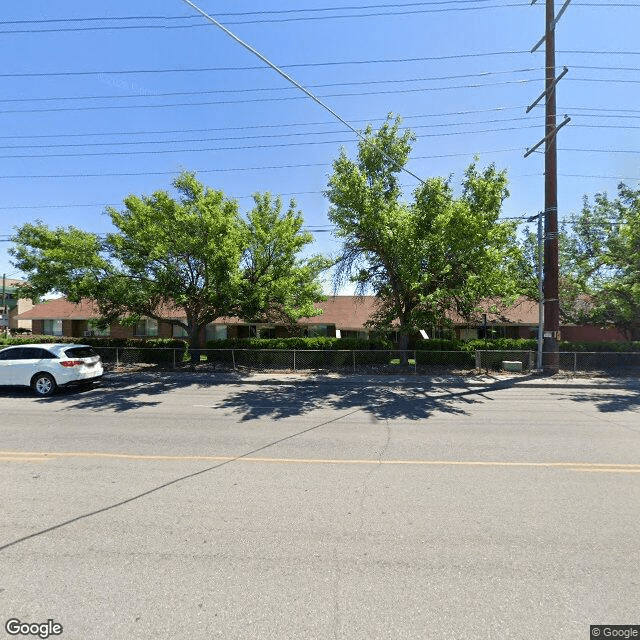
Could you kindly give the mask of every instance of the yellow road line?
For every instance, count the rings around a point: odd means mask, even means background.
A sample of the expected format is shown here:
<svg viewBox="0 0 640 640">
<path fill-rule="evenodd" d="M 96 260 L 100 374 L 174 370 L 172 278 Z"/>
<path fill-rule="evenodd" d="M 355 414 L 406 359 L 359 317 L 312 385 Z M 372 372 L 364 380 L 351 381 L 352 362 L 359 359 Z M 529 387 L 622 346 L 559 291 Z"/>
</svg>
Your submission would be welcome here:
<svg viewBox="0 0 640 640">
<path fill-rule="evenodd" d="M 542 468 L 563 468 L 571 470 L 618 471 L 640 472 L 640 464 L 580 462 L 538 462 L 516 461 L 476 461 L 436 460 L 415 460 L 341 459 L 323 459 L 254 457 L 246 456 L 213 456 L 199 455 L 183 456 L 134 454 L 101 452 L 34 452 L 0 451 L 0 461 L 5 455 L 12 458 L 29 457 L 45 460 L 61 458 L 98 458 L 149 461 L 187 461 L 224 462 L 232 461 L 279 464 L 322 464 L 345 465 L 395 465 L 418 466 L 456 466 Z"/>
<path fill-rule="evenodd" d="M 47 457 L 41 457 L 11 456 L 13 457 L 5 456 L 0 456 L 0 462 L 18 462 L 22 463 L 29 462 L 37 462 L 48 461 L 52 459 Z"/>
<path fill-rule="evenodd" d="M 617 468 L 572 468 L 571 471 L 587 473 L 592 473 L 596 472 L 603 473 L 640 473 L 640 469 L 636 469 L 632 468 L 631 469 Z"/>
</svg>

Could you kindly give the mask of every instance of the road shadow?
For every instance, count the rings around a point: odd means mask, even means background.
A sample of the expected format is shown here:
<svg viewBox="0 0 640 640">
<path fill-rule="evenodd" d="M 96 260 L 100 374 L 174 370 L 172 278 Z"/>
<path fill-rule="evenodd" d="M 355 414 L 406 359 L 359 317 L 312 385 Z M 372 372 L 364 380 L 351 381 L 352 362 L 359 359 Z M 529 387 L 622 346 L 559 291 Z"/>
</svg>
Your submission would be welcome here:
<svg viewBox="0 0 640 640">
<path fill-rule="evenodd" d="M 640 409 L 640 390 L 635 382 L 628 386 L 629 393 L 601 393 L 595 394 L 589 393 L 573 394 L 567 398 L 578 403 L 588 403 L 594 406 L 602 413 L 612 413 L 634 411 Z"/>
<path fill-rule="evenodd" d="M 493 400 L 489 393 L 514 386 L 520 381 L 516 378 L 491 380 L 485 383 L 469 385 L 464 379 L 445 381 L 423 377 L 391 380 L 387 379 L 317 376 L 290 381 L 268 380 L 253 382 L 245 376 L 184 374 L 145 373 L 133 375 L 115 375 L 107 378 L 98 386 L 89 390 L 71 388 L 61 390 L 52 397 L 33 401 L 49 403 L 59 411 L 83 410 L 124 412 L 161 405 L 166 394 L 179 389 L 205 389 L 226 388 L 229 392 L 211 407 L 235 412 L 241 421 L 265 419 L 276 420 L 303 416 L 317 409 L 324 409 L 348 412 L 358 409 L 379 420 L 404 419 L 414 421 L 424 420 L 436 413 L 452 415 L 468 415 L 468 410 L 472 405 Z"/>
<path fill-rule="evenodd" d="M 384 383 L 359 386 L 348 382 L 320 382 L 284 386 L 272 385 L 244 388 L 224 399 L 219 406 L 237 413 L 242 421 L 258 420 L 267 418 L 273 420 L 302 416 L 316 409 L 332 410 L 346 412 L 358 409 L 375 419 L 382 420 L 402 419 L 409 420 L 425 420 L 436 412 L 454 415 L 467 414 L 465 406 L 482 401 L 477 392 L 467 395 L 468 389 L 454 389 L 437 387 L 423 383 L 419 384 L 388 385 Z"/>
</svg>

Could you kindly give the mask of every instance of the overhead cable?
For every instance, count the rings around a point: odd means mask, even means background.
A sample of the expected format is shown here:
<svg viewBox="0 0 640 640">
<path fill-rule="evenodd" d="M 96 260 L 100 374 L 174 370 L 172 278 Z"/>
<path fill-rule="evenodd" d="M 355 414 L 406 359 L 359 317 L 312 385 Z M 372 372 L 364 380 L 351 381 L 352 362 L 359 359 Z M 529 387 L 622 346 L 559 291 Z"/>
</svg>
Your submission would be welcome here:
<svg viewBox="0 0 640 640">
<path fill-rule="evenodd" d="M 366 139 L 364 135 L 345 120 L 326 104 L 303 86 L 250 45 L 241 39 L 211 16 L 205 12 L 190 0 L 181 0 L 188 5 L 210 22 L 221 30 L 239 44 L 261 60 L 282 77 L 299 89 L 312 100 L 332 115 L 356 135 L 359 139 L 364 140 Z M 425 182 L 403 166 L 402 171 L 410 175 L 423 184 Z M 386 157 L 386 153 L 380 152 Z"/>
</svg>

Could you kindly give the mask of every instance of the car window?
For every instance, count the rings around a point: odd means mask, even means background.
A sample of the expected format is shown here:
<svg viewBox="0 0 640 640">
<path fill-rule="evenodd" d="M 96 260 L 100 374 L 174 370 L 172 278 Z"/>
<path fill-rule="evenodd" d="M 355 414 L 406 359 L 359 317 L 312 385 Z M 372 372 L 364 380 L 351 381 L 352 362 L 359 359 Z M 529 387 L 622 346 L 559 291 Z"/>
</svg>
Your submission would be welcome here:
<svg viewBox="0 0 640 640">
<path fill-rule="evenodd" d="M 89 346 L 84 346 L 82 347 L 76 347 L 65 349 L 65 354 L 67 357 L 78 358 L 87 358 L 96 356 L 97 354 L 93 348 Z"/>
<path fill-rule="evenodd" d="M 34 348 L 29 350 L 31 355 L 25 356 L 29 359 L 55 359 L 58 357 L 51 352 L 43 348 Z"/>
<path fill-rule="evenodd" d="M 22 360 L 33 359 L 49 359 L 57 357 L 47 350 L 42 348 L 30 347 L 23 347 L 18 349 L 19 353 L 16 359 Z"/>
<path fill-rule="evenodd" d="M 33 347 L 20 347 L 0 352 L 0 360 L 4 361 L 8 360 L 15 361 L 13 360 L 42 359 L 54 359 L 58 357 L 46 349 Z"/>
</svg>

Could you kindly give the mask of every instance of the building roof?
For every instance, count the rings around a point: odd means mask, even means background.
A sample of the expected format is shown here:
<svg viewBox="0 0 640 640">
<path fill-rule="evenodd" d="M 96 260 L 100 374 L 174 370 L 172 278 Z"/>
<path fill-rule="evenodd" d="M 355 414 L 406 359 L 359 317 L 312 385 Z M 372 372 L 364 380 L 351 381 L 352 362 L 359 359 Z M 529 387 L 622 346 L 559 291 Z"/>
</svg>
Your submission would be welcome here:
<svg viewBox="0 0 640 640">
<path fill-rule="evenodd" d="M 331 296 L 326 301 L 315 303 L 315 308 L 323 310 L 323 314 L 309 318 L 301 318 L 298 322 L 301 324 L 326 324 L 335 325 L 339 328 L 350 329 L 362 329 L 367 321 L 372 317 L 376 307 L 376 298 L 373 296 Z"/>
<path fill-rule="evenodd" d="M 20 319 L 55 320 L 86 320 L 101 317 L 98 308 L 93 300 L 84 299 L 78 304 L 70 302 L 64 297 L 45 301 L 36 305 L 31 309 L 19 315 Z"/>
<path fill-rule="evenodd" d="M 316 303 L 315 307 L 324 311 L 321 315 L 300 319 L 299 324 L 330 324 L 342 329 L 362 329 L 374 313 L 377 303 L 375 296 L 333 296 L 322 302 Z M 88 320 L 100 317 L 100 312 L 94 301 L 86 299 L 77 304 L 69 302 L 65 297 L 46 301 L 36 305 L 31 309 L 19 315 L 20 319 L 57 320 Z M 513 306 L 500 309 L 496 302 L 489 300 L 480 306 L 487 310 L 487 322 L 491 324 L 538 325 L 538 306 L 536 302 L 521 297 Z M 451 320 L 457 325 L 467 325 L 477 326 L 483 324 L 482 311 L 479 311 L 471 323 L 452 313 Z M 179 309 L 166 305 L 160 309 L 160 316 L 169 319 L 181 317 L 184 313 Z M 216 319 L 216 323 L 233 324 L 244 322 L 236 317 L 224 317 Z"/>
<path fill-rule="evenodd" d="M 522 297 L 509 307 L 504 307 L 499 300 L 488 299 L 483 301 L 478 305 L 480 309 L 475 313 L 473 318 L 469 320 L 463 318 L 454 313 L 449 316 L 452 322 L 456 325 L 480 326 L 484 323 L 483 312 L 487 314 L 487 323 L 494 325 L 498 324 L 517 325 L 524 325 L 529 326 L 538 324 L 538 302 Z"/>
</svg>

